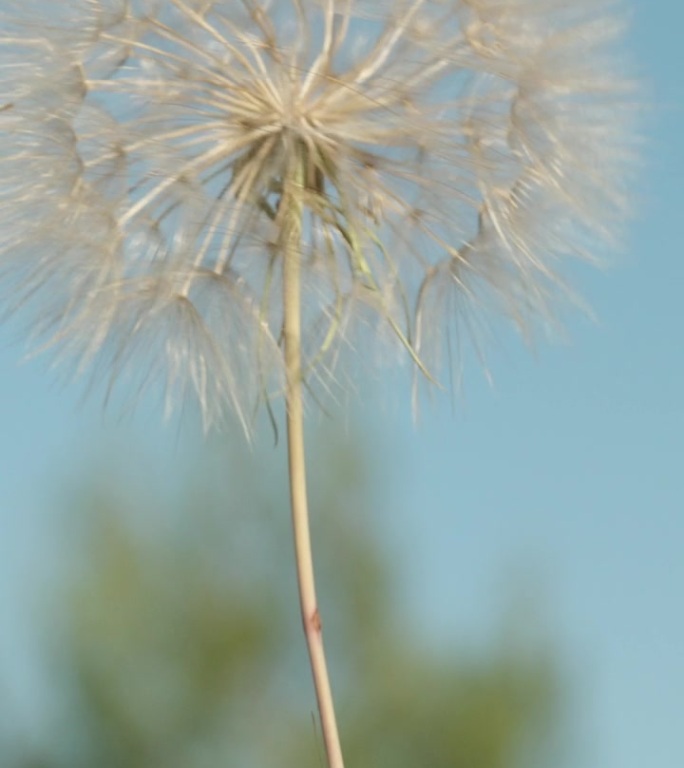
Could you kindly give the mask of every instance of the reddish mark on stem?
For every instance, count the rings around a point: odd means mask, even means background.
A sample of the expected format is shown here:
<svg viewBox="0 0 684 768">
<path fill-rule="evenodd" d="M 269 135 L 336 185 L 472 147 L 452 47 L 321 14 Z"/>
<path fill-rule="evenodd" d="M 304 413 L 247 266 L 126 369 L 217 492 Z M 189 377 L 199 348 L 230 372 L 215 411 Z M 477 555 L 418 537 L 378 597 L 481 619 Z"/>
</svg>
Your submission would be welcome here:
<svg viewBox="0 0 684 768">
<path fill-rule="evenodd" d="M 321 633 L 322 629 L 322 623 L 318 609 L 316 607 L 310 617 L 310 625 L 313 630 L 318 633 Z"/>
</svg>

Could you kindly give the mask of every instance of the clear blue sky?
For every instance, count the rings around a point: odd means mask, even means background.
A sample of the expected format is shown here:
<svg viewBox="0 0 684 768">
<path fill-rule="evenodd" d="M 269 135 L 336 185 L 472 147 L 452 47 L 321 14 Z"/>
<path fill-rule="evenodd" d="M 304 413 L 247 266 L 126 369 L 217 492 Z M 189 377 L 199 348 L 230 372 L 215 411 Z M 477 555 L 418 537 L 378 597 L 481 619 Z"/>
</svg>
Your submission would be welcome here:
<svg viewBox="0 0 684 768">
<path fill-rule="evenodd" d="M 631 42 L 650 86 L 654 112 L 650 119 L 638 219 L 633 226 L 629 250 L 609 273 L 581 272 L 577 278 L 600 319 L 595 325 L 582 318 L 570 319 L 567 344 L 541 347 L 534 356 L 518 344 L 493 357 L 494 389 L 474 374 L 454 415 L 444 399 L 425 412 L 416 430 L 406 409 L 378 415 L 375 401 L 358 410 L 374 433 L 371 444 L 382 453 L 385 508 L 393 545 L 406 561 L 406 589 L 438 638 L 485 638 L 501 606 L 500 594 L 522 563 L 543 586 L 549 629 L 573 676 L 583 713 L 577 725 L 582 737 L 577 768 L 681 768 L 684 764 L 684 277 L 682 224 L 684 212 L 684 6 L 673 0 L 632 0 L 635 13 Z M 92 442 L 105 441 L 116 431 L 92 403 L 79 410 L 77 390 L 57 388 L 43 361 L 20 365 L 21 347 L 11 344 L 12 328 L 0 329 L 0 637 L 0 690 L 9 666 L 23 669 L 21 680 L 30 681 L 24 627 L 31 613 L 24 585 L 38 579 L 51 534 L 49 514 L 55 490 L 79 474 L 77 463 L 88 459 Z M 155 451 L 157 425 L 141 417 L 139 424 Z"/>
</svg>

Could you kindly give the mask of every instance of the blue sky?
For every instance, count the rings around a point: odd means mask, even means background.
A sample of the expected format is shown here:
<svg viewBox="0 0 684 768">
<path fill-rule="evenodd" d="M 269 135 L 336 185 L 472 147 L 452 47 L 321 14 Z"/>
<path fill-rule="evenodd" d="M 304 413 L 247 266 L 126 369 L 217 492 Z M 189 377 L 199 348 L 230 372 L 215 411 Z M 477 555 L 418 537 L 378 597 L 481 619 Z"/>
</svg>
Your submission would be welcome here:
<svg viewBox="0 0 684 768">
<path fill-rule="evenodd" d="M 578 271 L 577 281 L 599 317 L 597 324 L 579 316 L 569 319 L 567 342 L 540 346 L 533 355 L 518 343 L 492 356 L 494 387 L 474 373 L 454 411 L 444 399 L 424 411 L 416 428 L 406 409 L 379 409 L 375 395 L 359 406 L 355 419 L 373 432 L 368 442 L 378 452 L 384 511 L 378 521 L 405 564 L 402 576 L 407 597 L 441 643 L 456 637 L 471 643 L 488 637 L 500 612 L 502 596 L 528 570 L 530 582 L 541 586 L 547 626 L 574 680 L 580 741 L 576 764 L 586 768 L 678 768 L 684 764 L 684 554 L 684 267 L 681 230 L 684 207 L 684 6 L 669 0 L 633 0 L 634 20 L 630 43 L 648 82 L 654 109 L 648 120 L 644 171 L 640 180 L 638 216 L 632 227 L 628 250 L 609 272 Z M 19 365 L 23 350 L 13 342 L 13 327 L 0 328 L 0 532 L 0 690 L 7 679 L 31 683 L 29 642 L 25 632 L 33 607 L 25 601 L 26 586 L 41 580 L 41 565 L 49 552 L 55 488 L 61 493 L 97 445 L 115 440 L 120 430 L 91 403 L 79 408 L 78 390 L 57 387 L 43 360 Z M 173 453 L 159 448 L 165 432 L 143 416 L 134 423 L 161 466 Z M 29 687 L 14 690 L 19 702 L 32 700 Z"/>
</svg>

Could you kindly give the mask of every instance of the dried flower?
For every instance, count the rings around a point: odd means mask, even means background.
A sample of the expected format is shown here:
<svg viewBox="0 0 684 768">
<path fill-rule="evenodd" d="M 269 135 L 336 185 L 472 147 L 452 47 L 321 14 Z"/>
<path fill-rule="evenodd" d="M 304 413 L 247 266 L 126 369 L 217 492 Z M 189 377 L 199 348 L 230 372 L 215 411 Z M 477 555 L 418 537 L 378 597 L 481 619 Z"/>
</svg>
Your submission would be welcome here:
<svg viewBox="0 0 684 768">
<path fill-rule="evenodd" d="M 343 768 L 314 585 L 306 493 L 301 385 L 333 381 L 340 351 L 367 345 L 374 360 L 388 343 L 431 381 L 440 375 L 453 340 L 493 307 L 527 333 L 533 318 L 549 315 L 560 284 L 556 264 L 565 256 L 589 257 L 597 241 L 610 241 L 626 210 L 622 175 L 629 152 L 630 86 L 613 51 L 622 29 L 607 0 L 254 0 L 6 0 L 0 13 L 0 265 L 10 311 L 33 306 L 32 334 L 76 357 L 78 372 L 93 364 L 114 382 L 132 375 L 140 380 L 133 399 L 161 374 L 169 410 L 194 392 L 207 429 L 233 409 L 248 431 L 254 404 L 285 392 L 291 498 L 301 610 L 330 768 Z"/>
<path fill-rule="evenodd" d="M 299 218 L 296 248 L 301 265 L 303 374 L 308 381 L 328 381 L 343 348 L 368 347 L 373 359 L 388 344 L 434 380 L 444 373 L 445 350 L 489 308 L 505 313 L 525 333 L 536 316 L 548 316 L 560 283 L 556 266 L 564 256 L 590 257 L 597 240 L 610 241 L 626 209 L 622 180 L 629 149 L 630 88 L 613 49 L 623 27 L 609 3 L 597 0 L 127 0 L 17 0 L 3 3 L 0 50 L 0 269 L 10 310 L 33 304 L 32 334 L 76 357 L 79 373 L 93 364 L 112 381 L 133 375 L 140 381 L 135 395 L 162 375 L 169 409 L 194 392 L 208 428 L 232 408 L 248 428 L 254 403 L 284 391 L 282 283 L 286 195 Z"/>
</svg>

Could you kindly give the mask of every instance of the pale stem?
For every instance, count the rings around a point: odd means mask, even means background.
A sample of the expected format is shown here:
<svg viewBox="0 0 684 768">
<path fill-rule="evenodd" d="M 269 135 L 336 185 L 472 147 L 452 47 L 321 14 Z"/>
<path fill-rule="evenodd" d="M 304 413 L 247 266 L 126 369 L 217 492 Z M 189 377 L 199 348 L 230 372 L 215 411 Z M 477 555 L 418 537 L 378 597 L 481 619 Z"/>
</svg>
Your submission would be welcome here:
<svg viewBox="0 0 684 768">
<path fill-rule="evenodd" d="M 324 651 L 321 621 L 316 596 L 306 488 L 302 385 L 301 326 L 301 283 L 300 268 L 301 214 L 296 201 L 286 194 L 280 205 L 286 205 L 283 224 L 285 229 L 283 277 L 284 322 L 283 329 L 286 376 L 286 399 L 288 452 L 291 506 L 300 606 L 329 768 L 344 768 L 331 688 Z"/>
</svg>

